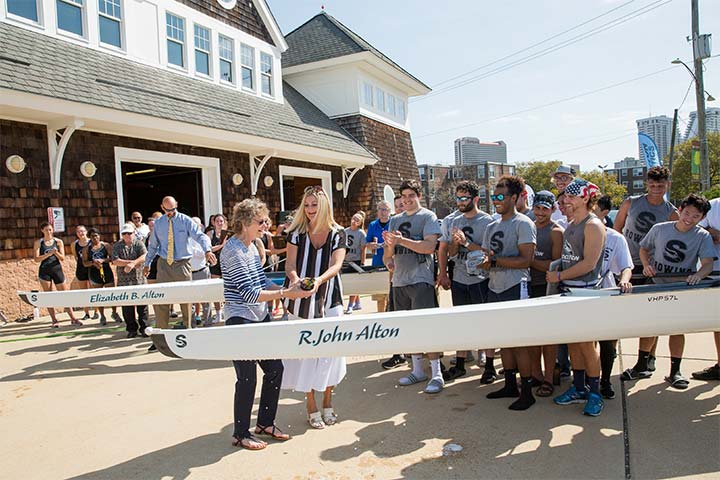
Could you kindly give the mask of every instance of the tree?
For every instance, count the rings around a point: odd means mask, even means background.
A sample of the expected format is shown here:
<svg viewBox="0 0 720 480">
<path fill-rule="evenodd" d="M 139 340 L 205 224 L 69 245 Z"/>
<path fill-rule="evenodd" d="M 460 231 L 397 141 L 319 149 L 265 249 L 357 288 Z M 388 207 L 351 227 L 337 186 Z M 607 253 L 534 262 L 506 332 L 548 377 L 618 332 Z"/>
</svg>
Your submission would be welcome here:
<svg viewBox="0 0 720 480">
<path fill-rule="evenodd" d="M 692 177 L 690 160 L 692 147 L 692 141 L 687 141 L 675 148 L 675 155 L 672 173 L 672 182 L 671 199 L 677 202 L 685 197 L 690 193 L 696 193 L 700 191 L 699 179 L 695 181 Z M 715 132 L 707 134 L 708 148 L 708 154 L 710 166 L 710 190 L 702 192 L 708 198 L 716 198 L 720 192 L 720 133 Z"/>
<path fill-rule="evenodd" d="M 554 160 L 547 162 L 534 161 L 516 164 L 516 173 L 524 178 L 525 182 L 532 187 L 534 191 L 548 190 L 558 194 L 551 180 L 553 172 L 563 163 L 560 161 Z"/>
<path fill-rule="evenodd" d="M 627 195 L 627 188 L 617 182 L 617 177 L 613 175 L 596 170 L 585 172 L 582 173 L 581 177 L 588 181 L 592 182 L 600 188 L 603 195 L 608 195 L 611 197 L 612 205 L 619 208 L 624 199 Z"/>
</svg>

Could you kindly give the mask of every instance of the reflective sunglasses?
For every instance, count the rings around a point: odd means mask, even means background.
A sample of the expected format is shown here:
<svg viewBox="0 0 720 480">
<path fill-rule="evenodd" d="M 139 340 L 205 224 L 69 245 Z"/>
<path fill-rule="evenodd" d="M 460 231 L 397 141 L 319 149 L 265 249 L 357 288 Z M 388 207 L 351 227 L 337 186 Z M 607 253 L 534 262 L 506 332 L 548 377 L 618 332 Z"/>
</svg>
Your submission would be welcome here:
<svg viewBox="0 0 720 480">
<path fill-rule="evenodd" d="M 491 201 L 503 201 L 506 197 L 506 195 L 502 194 L 496 194 L 498 195 L 492 194 L 494 195 L 490 195 Z"/>
<path fill-rule="evenodd" d="M 473 199 L 473 197 L 469 196 L 456 196 L 455 198 L 456 202 L 465 202 Z"/>
</svg>

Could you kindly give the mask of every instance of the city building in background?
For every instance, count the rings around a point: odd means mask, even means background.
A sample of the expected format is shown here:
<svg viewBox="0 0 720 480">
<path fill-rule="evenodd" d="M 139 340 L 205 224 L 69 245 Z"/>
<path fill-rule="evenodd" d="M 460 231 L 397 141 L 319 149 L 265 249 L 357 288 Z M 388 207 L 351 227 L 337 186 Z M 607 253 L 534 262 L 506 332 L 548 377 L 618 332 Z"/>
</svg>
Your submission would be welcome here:
<svg viewBox="0 0 720 480">
<path fill-rule="evenodd" d="M 494 142 L 481 142 L 478 138 L 472 137 L 463 137 L 455 140 L 454 145 L 455 165 L 476 165 L 486 162 L 507 163 L 507 144 L 502 140 Z"/>
<path fill-rule="evenodd" d="M 720 132 L 720 108 L 716 107 L 706 108 L 706 129 L 707 133 Z M 697 111 L 690 112 L 690 114 L 687 126 L 685 131 L 683 140 L 686 141 L 698 136 Z"/>
<path fill-rule="evenodd" d="M 616 176 L 618 183 L 626 187 L 628 196 L 639 195 L 645 193 L 645 184 L 647 168 L 645 160 L 640 160 L 633 157 L 625 157 L 622 161 L 614 163 L 613 169 L 609 169 L 605 172 Z"/>
<path fill-rule="evenodd" d="M 657 146 L 660 159 L 664 160 L 668 153 L 670 148 L 672 135 L 672 118 L 662 115 L 639 119 L 636 121 L 638 133 L 644 133 L 653 139 Z M 639 159 L 645 162 L 646 160 L 644 153 L 638 142 Z M 679 144 L 681 137 L 678 132 L 676 135 L 676 144 Z"/>
</svg>

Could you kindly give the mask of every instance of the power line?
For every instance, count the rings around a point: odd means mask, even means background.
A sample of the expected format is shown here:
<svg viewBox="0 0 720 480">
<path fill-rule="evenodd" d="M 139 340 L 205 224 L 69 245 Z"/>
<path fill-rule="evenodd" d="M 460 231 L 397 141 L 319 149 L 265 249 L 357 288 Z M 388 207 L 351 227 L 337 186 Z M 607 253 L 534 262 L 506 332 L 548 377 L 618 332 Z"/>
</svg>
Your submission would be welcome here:
<svg viewBox="0 0 720 480">
<path fill-rule="evenodd" d="M 462 81 L 431 93 L 422 97 L 414 99 L 412 103 L 416 103 L 454 90 L 478 81 L 498 74 L 531 61 L 545 56 L 556 51 L 572 45 L 590 37 L 611 29 L 672 2 L 674 0 L 657 0 L 652 3 L 618 18 L 594 28 L 589 31 L 576 36 L 549 47 L 545 49 L 496 68 L 474 77 Z"/>
<path fill-rule="evenodd" d="M 606 12 L 574 26 L 570 28 L 524 48 L 516 51 L 486 64 L 445 80 L 433 85 L 432 88 L 435 88 L 446 83 L 453 81 L 493 65 L 507 59 L 541 45 L 586 25 L 613 12 L 623 8 L 628 5 L 635 2 L 637 0 L 631 0 Z"/>
<path fill-rule="evenodd" d="M 593 90 L 554 101 L 548 103 L 486 119 L 476 122 L 465 124 L 450 128 L 427 133 L 425 134 L 414 136 L 414 139 L 419 139 L 450 132 L 469 127 L 475 126 L 511 116 L 529 112 L 566 102 L 604 91 L 624 85 L 666 72 L 675 68 L 672 66 L 663 69 L 630 79 Z"/>
<path fill-rule="evenodd" d="M 532 157 L 536 160 L 541 160 L 541 159 L 561 154 L 576 151 L 607 143 L 610 143 L 618 140 L 624 138 L 634 135 L 634 133 L 626 133 L 626 134 L 609 139 L 602 141 L 592 143 L 561 151 L 545 154 L 538 157 Z"/>
<path fill-rule="evenodd" d="M 569 144 L 579 140 L 586 141 L 591 139 L 602 138 L 610 135 L 614 136 L 621 133 L 626 134 L 637 131 L 634 127 L 630 129 L 616 130 L 595 135 L 585 135 L 581 137 L 574 137 L 562 139 L 557 141 L 548 143 L 521 148 L 513 148 L 512 151 L 513 155 L 517 153 L 546 147 Z"/>
</svg>

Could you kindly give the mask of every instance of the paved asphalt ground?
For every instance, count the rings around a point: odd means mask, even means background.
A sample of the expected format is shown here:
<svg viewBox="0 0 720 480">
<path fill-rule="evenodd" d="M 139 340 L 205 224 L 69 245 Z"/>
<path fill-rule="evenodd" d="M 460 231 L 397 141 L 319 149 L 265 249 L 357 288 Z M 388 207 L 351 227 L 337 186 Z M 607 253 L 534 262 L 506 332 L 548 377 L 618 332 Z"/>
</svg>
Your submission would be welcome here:
<svg viewBox="0 0 720 480">
<path fill-rule="evenodd" d="M 0 329 L 0 479 L 250 479 L 529 478 L 720 478 L 720 382 L 708 383 L 691 380 L 690 389 L 676 392 L 662 381 L 669 369 L 667 339 L 661 337 L 657 371 L 651 379 L 625 384 L 624 396 L 616 373 L 613 381 L 619 396 L 607 402 L 601 418 L 584 417 L 579 405 L 560 407 L 543 398 L 527 412 L 510 412 L 507 400 L 487 400 L 484 395 L 500 386 L 479 384 L 482 369 L 472 366 L 469 375 L 448 385 L 444 392 L 433 396 L 421 393 L 422 385 L 404 388 L 395 385 L 404 370 L 382 371 L 379 358 L 350 358 L 347 378 L 339 385 L 333 402 L 341 422 L 322 431 L 311 430 L 306 423 L 302 393 L 283 392 L 277 423 L 294 437 L 289 443 L 274 443 L 259 453 L 231 447 L 234 372 L 228 362 L 178 360 L 146 352 L 149 342 L 145 339 L 127 340 L 122 328 L 110 323 L 105 329 L 94 322 L 78 329 L 65 322 L 59 330 L 51 330 L 47 318 L 25 324 L 10 323 Z M 682 371 L 687 375 L 715 363 L 712 334 L 688 335 Z M 636 362 L 637 340 L 625 340 L 616 367 L 617 373 Z M 447 444 L 461 445 L 462 452 L 442 454 Z M 375 306 L 367 299 L 363 299 L 366 311 Z"/>
</svg>

